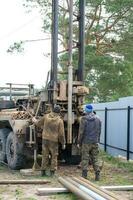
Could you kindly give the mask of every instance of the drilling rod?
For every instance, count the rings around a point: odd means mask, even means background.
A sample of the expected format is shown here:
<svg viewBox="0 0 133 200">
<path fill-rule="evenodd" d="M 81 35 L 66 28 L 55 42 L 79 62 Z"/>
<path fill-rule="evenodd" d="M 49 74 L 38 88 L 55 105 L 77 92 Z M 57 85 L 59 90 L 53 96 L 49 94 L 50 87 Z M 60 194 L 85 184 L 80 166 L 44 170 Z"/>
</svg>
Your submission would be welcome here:
<svg viewBox="0 0 133 200">
<path fill-rule="evenodd" d="M 58 13 L 59 5 L 58 0 L 52 0 L 52 29 L 51 46 L 51 68 L 50 85 L 50 102 L 53 103 L 54 97 L 54 91 L 56 87 L 57 81 L 57 73 L 58 57 L 57 59 L 58 51 Z"/>
<path fill-rule="evenodd" d="M 79 20 L 79 56 L 78 71 L 78 79 L 79 81 L 83 81 L 84 77 L 83 78 L 83 73 L 85 61 L 85 5 L 86 1 L 84 0 L 79 0 L 79 18 L 78 16 Z"/>
<path fill-rule="evenodd" d="M 73 75 L 72 58 L 72 54 L 73 38 L 73 0 L 70 0 L 69 3 L 69 42 L 68 46 L 69 48 L 68 54 L 69 52 L 69 58 L 68 75 L 68 128 L 67 132 L 68 130 L 67 139 L 67 143 L 71 144 L 72 142 L 72 91 L 73 79 Z"/>
</svg>

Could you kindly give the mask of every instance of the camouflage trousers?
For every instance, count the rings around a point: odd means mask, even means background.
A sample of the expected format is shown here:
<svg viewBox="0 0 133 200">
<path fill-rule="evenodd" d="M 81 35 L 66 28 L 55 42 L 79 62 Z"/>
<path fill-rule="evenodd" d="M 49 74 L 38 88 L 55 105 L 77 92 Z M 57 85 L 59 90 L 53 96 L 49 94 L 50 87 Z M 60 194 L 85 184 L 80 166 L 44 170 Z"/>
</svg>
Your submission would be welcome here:
<svg viewBox="0 0 133 200">
<path fill-rule="evenodd" d="M 50 168 L 51 171 L 53 171 L 57 170 L 57 164 L 58 160 L 57 162 L 58 152 L 58 142 L 48 141 L 50 140 L 44 140 L 43 138 L 42 143 L 42 160 L 41 169 L 43 170 L 47 170 L 45 169 Z"/>
<path fill-rule="evenodd" d="M 82 144 L 82 145 L 81 154 L 82 152 L 81 161 L 82 159 L 81 164 L 81 166 L 82 170 L 86 170 L 88 169 L 88 165 L 90 158 L 95 172 L 100 171 L 99 158 L 99 148 L 98 144 Z"/>
</svg>

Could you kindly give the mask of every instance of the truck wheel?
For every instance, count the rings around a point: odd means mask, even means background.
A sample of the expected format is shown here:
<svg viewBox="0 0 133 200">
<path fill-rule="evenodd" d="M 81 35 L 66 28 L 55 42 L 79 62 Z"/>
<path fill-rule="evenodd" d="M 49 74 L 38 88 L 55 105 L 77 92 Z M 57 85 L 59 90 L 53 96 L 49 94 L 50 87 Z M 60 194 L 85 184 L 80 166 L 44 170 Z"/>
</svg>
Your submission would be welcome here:
<svg viewBox="0 0 133 200">
<path fill-rule="evenodd" d="M 7 136 L 9 132 L 9 129 L 5 128 L 1 129 L 0 130 L 0 162 L 6 162 L 7 161 L 6 156 L 6 144 Z"/>
<path fill-rule="evenodd" d="M 9 167 L 14 170 L 18 169 L 23 168 L 24 156 L 22 155 L 23 151 L 23 144 L 18 142 L 17 136 L 14 134 L 12 133 L 14 132 L 10 132 L 10 133 L 7 138 L 6 147 L 7 162 Z"/>
</svg>

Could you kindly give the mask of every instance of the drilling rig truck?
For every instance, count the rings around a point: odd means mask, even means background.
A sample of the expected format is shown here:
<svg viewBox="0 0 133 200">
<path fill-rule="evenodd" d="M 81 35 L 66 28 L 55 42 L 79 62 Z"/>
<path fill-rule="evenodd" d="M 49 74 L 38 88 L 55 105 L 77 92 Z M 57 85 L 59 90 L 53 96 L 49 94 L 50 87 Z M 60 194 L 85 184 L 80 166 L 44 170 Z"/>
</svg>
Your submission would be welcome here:
<svg viewBox="0 0 133 200">
<path fill-rule="evenodd" d="M 59 148 L 59 160 L 63 160 L 68 163 L 74 162 L 76 163 L 80 161 L 80 156 L 79 151 L 76 145 L 77 140 L 78 136 L 79 120 L 81 116 L 81 112 L 84 101 L 85 95 L 88 94 L 88 89 L 84 85 L 84 80 L 83 76 L 85 52 L 84 47 L 84 41 L 85 33 L 84 35 L 85 12 L 85 0 L 79 0 L 79 13 L 77 17 L 78 22 L 79 26 L 79 36 L 77 48 L 78 48 L 78 66 L 75 70 L 72 65 L 73 35 L 73 1 L 71 0 L 69 2 L 69 29 L 68 52 L 69 56 L 67 70 L 67 80 L 59 80 L 58 59 L 58 12 L 59 4 L 58 0 L 52 0 L 52 27 L 51 58 L 51 70 L 48 75 L 47 83 L 44 90 L 40 92 L 39 96 L 31 96 L 27 98 L 22 99 L 18 99 L 14 107 L 8 108 L 0 108 L 0 161 L 6 163 L 12 169 L 19 169 L 23 168 L 26 162 L 27 155 L 33 155 L 35 162 L 37 154 L 41 154 L 42 130 L 35 127 L 32 123 L 32 117 L 35 116 L 39 118 L 49 111 L 52 107 L 56 104 L 60 105 L 61 109 L 61 117 L 63 118 L 64 122 L 66 141 L 67 142 L 65 151 Z"/>
</svg>

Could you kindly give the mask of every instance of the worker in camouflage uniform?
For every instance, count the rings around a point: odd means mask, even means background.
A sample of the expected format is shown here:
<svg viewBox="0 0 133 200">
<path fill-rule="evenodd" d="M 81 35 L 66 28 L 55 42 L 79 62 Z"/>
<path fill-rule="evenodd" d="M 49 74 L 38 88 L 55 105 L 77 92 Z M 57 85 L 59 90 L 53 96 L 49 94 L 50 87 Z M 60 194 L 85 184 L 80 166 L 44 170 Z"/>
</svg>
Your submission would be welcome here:
<svg viewBox="0 0 133 200">
<path fill-rule="evenodd" d="M 89 104 L 85 106 L 85 109 L 86 115 L 82 117 L 80 124 L 79 131 L 78 142 L 78 146 L 81 146 L 81 152 L 82 156 L 81 160 L 82 176 L 82 177 L 87 178 L 88 166 L 88 162 L 91 157 L 93 167 L 95 172 L 95 179 L 97 182 L 100 178 L 100 168 L 98 159 L 99 155 L 99 146 L 98 144 L 100 140 L 101 126 L 101 122 L 99 118 L 93 113 L 93 109 L 92 105 Z"/>
<path fill-rule="evenodd" d="M 34 118 L 33 120 L 38 127 L 39 127 L 43 126 L 42 141 L 42 159 L 41 172 L 42 176 L 44 176 L 46 175 L 46 171 L 50 162 L 50 174 L 51 176 L 54 175 L 54 174 L 57 169 L 57 165 L 58 149 L 58 143 L 59 141 L 62 145 L 62 149 L 65 149 L 65 142 L 64 125 L 63 121 L 61 118 L 59 114 L 60 114 L 60 107 L 61 106 L 57 105 L 53 108 L 53 112 L 51 112 L 48 114 L 44 115 L 41 120 L 37 121 Z"/>
</svg>

